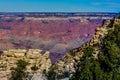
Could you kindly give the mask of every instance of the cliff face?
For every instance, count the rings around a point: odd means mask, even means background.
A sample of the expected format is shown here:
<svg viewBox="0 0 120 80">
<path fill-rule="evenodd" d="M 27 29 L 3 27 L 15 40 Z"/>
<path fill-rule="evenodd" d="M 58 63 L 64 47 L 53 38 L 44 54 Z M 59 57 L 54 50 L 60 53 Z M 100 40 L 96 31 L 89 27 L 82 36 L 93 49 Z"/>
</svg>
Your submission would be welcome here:
<svg viewBox="0 0 120 80">
<path fill-rule="evenodd" d="M 55 70 L 55 71 L 59 73 L 60 71 L 60 73 L 63 72 L 67 71 L 71 73 L 74 72 L 75 72 L 76 68 L 77 68 L 76 64 L 80 59 L 80 57 L 84 54 L 83 49 L 87 46 L 95 46 L 94 49 L 94 53 L 93 57 L 94 55 L 96 59 L 97 57 L 97 55 L 100 51 L 100 45 L 102 42 L 101 41 L 102 37 L 103 39 L 105 35 L 107 35 L 109 30 L 114 30 L 114 25 L 116 24 L 120 24 L 120 19 L 116 19 L 115 18 L 114 23 L 112 27 L 108 27 L 108 26 L 110 22 L 110 20 L 106 21 L 104 25 L 100 27 L 97 28 L 95 34 L 92 39 L 81 46 L 80 48 L 74 49 L 65 56 L 66 57 L 62 59 L 55 63 L 55 65 L 53 66 Z"/>
<path fill-rule="evenodd" d="M 33 77 L 35 75 L 42 76 L 42 74 L 44 70 L 48 71 L 51 66 L 51 62 L 49 58 L 49 54 L 50 52 L 48 51 L 43 54 L 43 55 L 41 54 L 42 50 L 38 49 L 28 49 L 30 50 L 22 49 L 9 49 L 11 50 L 3 51 L 3 52 L 0 58 L 0 79 L 3 80 L 9 80 L 7 79 L 11 77 L 11 70 L 9 70 L 13 67 L 16 67 L 16 62 L 19 60 L 23 60 L 29 63 L 29 65 L 27 67 L 27 71 L 29 74 L 30 72 Z M 32 68 L 35 64 L 38 68 L 38 70 L 34 72 L 35 71 L 31 70 L 31 66 Z"/>
<path fill-rule="evenodd" d="M 17 62 L 15 61 L 22 59 L 20 60 L 24 60 L 28 62 L 29 62 L 29 66 L 27 66 L 27 71 L 32 73 L 31 68 L 33 65 L 37 65 L 39 69 L 34 73 L 31 75 L 34 75 L 33 78 L 37 75 L 37 76 L 41 76 L 43 71 L 45 70 L 48 71 L 52 64 L 50 59 L 48 58 L 52 58 L 54 63 L 54 60 L 59 59 L 64 56 L 62 55 L 61 57 L 61 53 L 55 53 L 51 55 L 53 56 L 49 55 L 51 54 L 50 51 L 45 52 L 41 50 L 39 49 L 28 49 L 30 50 L 24 49 L 11 49 L 7 50 L 3 50 L 3 51 L 4 52 L 0 51 L 1 58 L 0 56 L 0 63 L 2 67 L 0 67 L 0 79 L 4 80 L 5 79 L 9 78 L 11 76 L 10 72 L 11 74 L 10 68 L 12 67 L 16 67 L 15 63 Z M 90 36 L 92 34 L 87 35 L 84 35 L 88 37 L 89 36 L 88 42 L 87 42 L 79 48 L 75 49 L 71 51 L 73 53 L 68 53 L 64 58 L 56 62 L 53 66 L 56 72 L 60 73 L 65 71 L 72 72 L 70 73 L 75 72 L 76 66 L 76 62 L 78 62 L 80 57 L 84 54 L 83 52 L 83 48 L 89 45 L 94 45 L 98 44 L 98 46 L 101 42 L 101 40 L 108 32 L 108 30 L 113 29 L 115 28 L 113 27 L 111 28 L 106 26 L 108 25 L 110 21 L 109 20 L 102 26 L 97 28 L 95 27 L 93 31 L 94 32 L 96 30 L 95 35 L 93 33 L 94 37 Z M 33 42 L 37 42 L 37 40 L 39 45 L 39 41 L 43 42 L 43 41 L 37 38 L 28 36 L 27 38 L 23 35 L 21 35 L 17 34 L 13 36 L 12 37 L 11 32 L 9 36 L 5 36 L 1 38 L 1 41 L 4 42 L 7 47 L 10 43 L 13 46 L 13 48 L 15 47 L 20 48 L 14 45 L 16 45 L 20 46 L 22 42 L 23 43 L 25 43 L 21 45 L 24 46 L 28 45 L 33 45 L 30 40 L 33 40 Z M 56 50 L 60 50 L 64 50 L 62 47 L 66 47 L 60 44 L 57 46 L 55 46 Z M 97 56 L 98 51 L 99 53 L 99 48 L 97 45 L 94 53 L 96 54 L 93 56 Z M 115 19 L 115 24 L 116 24 L 120 23 L 120 21 L 119 19 Z M 52 41 L 49 42 L 49 40 L 46 41 L 46 38 L 44 43 L 52 43 Z M 2 27 L 1 32 L 4 33 L 5 30 Z M 7 34 L 1 34 L 3 35 L 7 35 L 9 31 L 6 31 Z M 63 44 L 63 40 L 60 41 L 62 42 L 58 42 Z M 11 43 L 8 42 L 8 40 L 9 41 L 13 42 Z M 18 29 L 17 29 L 16 32 L 20 30 Z M 76 31 L 76 29 L 73 29 L 72 27 L 72 29 Z M 59 37 L 58 35 L 55 37 Z M 59 48 L 60 45 L 61 46 L 60 49 Z M 89 29 L 88 31 L 87 29 L 88 32 L 89 34 Z M 90 29 L 92 27 L 88 28 Z M 12 39 L 10 38 L 11 36 L 12 38 Z M 8 44 L 6 44 L 7 41 Z M 71 46 L 73 45 L 74 47 L 73 43 Z M 43 47 L 45 46 L 43 45 L 42 45 Z M 75 47 L 70 48 L 71 49 Z M 78 27 L 77 24 L 76 26 Z M 80 27 L 79 30 L 81 29 Z M 32 30 L 34 30 L 33 28 Z M 12 31 L 11 29 L 10 31 Z M 44 35 L 43 33 L 42 35 Z M 25 37 L 25 41 L 24 39 Z M 44 54 L 42 53 L 44 52 Z M 2 56 L 1 54 L 2 52 Z M 88 26 L 88 23 L 87 24 Z M 20 42 L 17 42 L 18 41 Z"/>
<path fill-rule="evenodd" d="M 80 46 L 87 41 L 91 39 L 95 32 L 95 29 L 100 26 L 102 21 L 108 19 L 112 18 L 115 15 L 103 14 L 98 14 L 94 15 L 92 14 L 91 16 L 86 14 L 85 15 L 76 13 L 77 14 L 41 14 L 27 14 L 29 13 L 21 14 L 9 14 L 5 13 L 7 14 L 1 14 L 0 17 L 0 50 L 15 49 L 22 49 L 39 48 L 45 51 L 50 51 L 50 56 L 52 63 L 53 63 L 58 60 L 65 56 L 66 53 L 70 50 L 76 48 Z"/>
</svg>

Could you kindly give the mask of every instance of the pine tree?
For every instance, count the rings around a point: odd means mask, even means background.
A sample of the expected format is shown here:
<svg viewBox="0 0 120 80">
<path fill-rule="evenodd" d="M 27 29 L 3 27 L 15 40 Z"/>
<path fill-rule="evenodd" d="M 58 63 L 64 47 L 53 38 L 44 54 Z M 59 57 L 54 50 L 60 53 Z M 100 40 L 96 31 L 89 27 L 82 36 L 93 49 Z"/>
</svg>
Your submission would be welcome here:
<svg viewBox="0 0 120 80">
<path fill-rule="evenodd" d="M 11 69 L 11 73 L 12 75 L 10 79 L 11 80 L 24 80 L 22 79 L 27 77 L 26 68 L 26 67 L 28 64 L 29 63 L 23 60 L 18 60 L 16 64 L 18 66 L 16 68 L 12 67 Z"/>
<path fill-rule="evenodd" d="M 100 46 L 101 48 L 97 58 L 96 59 L 93 55 L 92 57 L 94 50 L 94 46 L 89 46 L 87 47 L 83 50 L 84 54 L 80 59 L 80 60 L 77 64 L 77 68 L 75 74 L 74 73 L 70 80 L 120 80 L 120 25 L 115 25 L 115 27 L 114 31 L 110 30 L 106 36 L 101 40 L 102 42 Z M 114 23 L 114 18 L 112 21 L 111 19 L 111 23 L 107 26 L 111 28 L 112 27 Z"/>
</svg>

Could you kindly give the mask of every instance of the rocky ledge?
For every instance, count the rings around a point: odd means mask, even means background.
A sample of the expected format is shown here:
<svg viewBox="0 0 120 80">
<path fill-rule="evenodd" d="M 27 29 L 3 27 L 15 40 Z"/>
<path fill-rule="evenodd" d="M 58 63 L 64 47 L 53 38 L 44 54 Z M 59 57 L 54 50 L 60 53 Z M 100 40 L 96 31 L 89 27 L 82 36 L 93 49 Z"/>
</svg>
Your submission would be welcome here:
<svg viewBox="0 0 120 80">
<path fill-rule="evenodd" d="M 41 76 L 44 70 L 48 71 L 49 67 L 51 66 L 51 62 L 49 58 L 49 51 L 47 51 L 43 54 L 41 54 L 42 50 L 38 49 L 28 49 L 30 50 L 22 49 L 12 49 L 4 51 L 3 52 L 0 58 L 0 79 L 3 80 L 9 80 L 7 79 L 11 77 L 11 70 L 9 70 L 13 67 L 16 67 L 16 62 L 19 60 L 23 60 L 29 63 L 29 65 L 27 67 L 27 71 L 28 73 L 32 73 L 32 74 L 34 79 L 35 76 L 33 75 L 37 75 L 38 76 L 39 74 L 39 78 Z M 38 68 L 39 69 L 35 72 L 33 74 L 31 68 L 32 67 L 33 67 L 35 64 Z"/>
<path fill-rule="evenodd" d="M 42 76 L 44 70 L 49 71 L 49 69 L 51 66 L 52 65 L 50 60 L 49 57 L 50 52 L 48 51 L 47 50 L 44 54 L 40 54 L 42 53 L 42 50 L 38 49 L 28 49 L 30 50 L 22 49 L 9 49 L 11 50 L 3 51 L 3 52 L 0 58 L 0 79 L 3 80 L 7 80 L 11 75 L 11 73 L 10 68 L 12 67 L 16 67 L 16 64 L 15 64 L 17 60 L 24 60 L 30 64 L 27 67 L 27 72 L 31 73 L 32 72 L 31 67 L 35 65 L 38 66 L 38 70 L 34 73 L 32 73 L 33 77 L 31 78 L 37 78 L 35 77 L 40 78 L 38 79 L 43 80 L 43 78 L 40 79 L 41 76 Z M 83 45 L 79 48 L 74 49 L 69 52 L 64 58 L 58 61 L 53 65 L 53 69 L 59 74 L 60 73 L 66 72 L 66 71 L 70 73 L 74 73 L 76 69 L 76 64 L 79 60 L 82 55 L 83 53 L 84 55 L 83 49 L 87 46 L 92 45 L 96 45 L 95 51 L 94 52 L 94 56 L 98 56 L 97 55 L 99 52 L 99 44 L 101 43 L 101 39 L 104 38 L 105 35 L 108 34 L 109 29 L 110 30 L 114 30 L 114 24 L 120 24 L 120 19 L 116 19 L 115 18 L 114 23 L 112 27 L 108 27 L 109 23 L 110 25 L 110 20 L 106 21 L 105 24 L 98 28 L 96 30 L 95 34 L 92 39 Z M 32 79 L 35 80 L 37 79 Z"/>
<path fill-rule="evenodd" d="M 95 34 L 92 39 L 84 44 L 80 47 L 72 50 L 62 59 L 56 62 L 54 66 L 53 66 L 56 72 L 59 73 L 64 73 L 66 71 L 70 73 L 74 73 L 77 67 L 76 63 L 80 60 L 80 57 L 84 54 L 83 49 L 87 46 L 91 46 L 95 45 L 96 47 L 95 46 L 94 56 L 97 57 L 97 53 L 98 54 L 100 50 L 98 49 L 100 49 L 99 46 L 101 42 L 101 39 L 104 38 L 105 35 L 107 35 L 109 30 L 114 30 L 114 25 L 116 24 L 120 24 L 120 19 L 116 19 L 115 18 L 114 23 L 112 27 L 108 27 L 108 25 L 109 25 L 111 20 L 107 20 L 104 24 L 105 25 L 101 25 L 103 26 L 97 28 Z"/>
</svg>

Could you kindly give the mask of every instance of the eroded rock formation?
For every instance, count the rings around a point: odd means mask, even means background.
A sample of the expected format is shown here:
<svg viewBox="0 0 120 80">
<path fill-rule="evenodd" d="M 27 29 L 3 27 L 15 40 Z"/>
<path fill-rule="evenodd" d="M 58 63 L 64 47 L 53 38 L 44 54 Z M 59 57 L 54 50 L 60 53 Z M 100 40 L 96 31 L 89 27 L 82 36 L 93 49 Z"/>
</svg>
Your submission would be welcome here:
<svg viewBox="0 0 120 80">
<path fill-rule="evenodd" d="M 39 76 L 42 75 L 42 74 L 44 70 L 48 71 L 51 66 L 51 60 L 49 58 L 49 53 L 51 52 L 47 51 L 43 54 L 41 54 L 42 50 L 38 49 L 28 49 L 30 50 L 22 49 L 11 49 L 9 50 L 3 51 L 3 52 L 0 58 L 0 79 L 2 80 L 6 79 L 4 80 L 8 80 L 9 77 L 10 79 L 11 74 L 11 70 L 9 70 L 13 67 L 16 67 L 16 62 L 19 60 L 23 60 L 29 63 L 29 65 L 27 67 L 27 72 L 32 73 L 30 72 L 34 72 L 31 70 L 31 66 L 32 68 L 35 64 L 38 68 L 38 70 L 34 73 L 33 74 L 33 75 L 37 74 L 35 75 L 39 74 Z"/>
<path fill-rule="evenodd" d="M 77 68 L 76 64 L 79 60 L 82 55 L 83 53 L 84 55 L 83 49 L 87 46 L 91 46 L 96 45 L 94 48 L 94 53 L 93 57 L 94 55 L 97 59 L 97 54 L 99 53 L 100 49 L 100 47 L 99 47 L 101 43 L 101 39 L 104 38 L 105 35 L 107 35 L 109 30 L 114 30 L 114 26 L 116 24 L 120 24 L 120 19 L 115 19 L 113 26 L 113 27 L 109 28 L 111 27 L 108 27 L 108 26 L 110 22 L 110 20 L 106 21 L 104 25 L 100 27 L 97 28 L 95 34 L 92 39 L 84 44 L 80 47 L 76 49 L 72 50 L 72 54 L 70 53 L 69 53 L 65 56 L 66 57 L 62 59 L 55 63 L 54 68 L 56 72 L 60 73 L 66 71 L 68 71 L 70 73 L 75 72 L 76 67 Z"/>
<path fill-rule="evenodd" d="M 36 48 L 41 49 L 46 51 L 50 51 L 50 58 L 52 62 L 53 63 L 54 63 L 58 60 L 64 57 L 68 51 L 69 52 L 72 49 L 76 48 L 80 46 L 84 43 L 90 40 L 93 36 L 95 32 L 95 29 L 101 25 L 103 20 L 106 20 L 111 18 L 117 14 L 113 13 L 71 13 L 1 13 L 0 16 L 0 50 L 15 49 L 27 49 Z"/>
</svg>

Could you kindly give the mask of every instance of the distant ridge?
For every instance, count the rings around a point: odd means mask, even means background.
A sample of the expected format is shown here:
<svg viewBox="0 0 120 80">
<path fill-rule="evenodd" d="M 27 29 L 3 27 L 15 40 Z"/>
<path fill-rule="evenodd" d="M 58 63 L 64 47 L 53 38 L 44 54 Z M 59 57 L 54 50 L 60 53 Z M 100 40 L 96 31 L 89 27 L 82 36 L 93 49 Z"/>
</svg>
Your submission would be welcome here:
<svg viewBox="0 0 120 80">
<path fill-rule="evenodd" d="M 51 16 L 60 17 L 70 17 L 83 16 L 99 16 L 112 17 L 117 17 L 119 13 L 115 12 L 0 12 L 0 15 L 10 15 L 23 16 L 29 16 L 27 15 L 34 16 L 39 16 L 37 17 L 42 16 L 47 16 L 47 17 Z"/>
<path fill-rule="evenodd" d="M 53 63 L 65 56 L 67 52 L 71 50 L 80 46 L 87 41 L 89 41 L 93 36 L 97 27 L 99 27 L 102 23 L 102 22 L 113 18 L 114 17 L 115 17 L 119 14 L 115 13 L 91 12 L 55 12 L 57 13 L 53 12 L 1 12 L 0 15 L 0 50 L 13 49 L 27 49 L 36 48 L 41 49 L 45 51 L 50 51 L 50 58 L 52 62 Z"/>
</svg>

